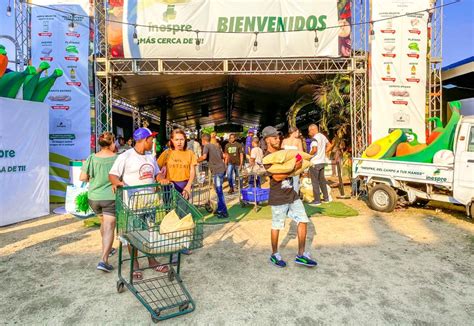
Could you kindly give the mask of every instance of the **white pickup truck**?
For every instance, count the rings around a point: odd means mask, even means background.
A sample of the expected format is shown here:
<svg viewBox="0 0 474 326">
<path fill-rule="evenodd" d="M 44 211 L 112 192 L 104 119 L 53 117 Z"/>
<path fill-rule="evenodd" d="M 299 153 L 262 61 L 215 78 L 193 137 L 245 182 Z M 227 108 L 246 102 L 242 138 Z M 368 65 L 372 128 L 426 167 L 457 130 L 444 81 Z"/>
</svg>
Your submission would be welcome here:
<svg viewBox="0 0 474 326">
<path fill-rule="evenodd" d="M 454 164 L 446 165 L 385 160 L 379 160 L 355 158 L 353 164 L 353 178 L 362 182 L 355 183 L 368 191 L 368 197 L 371 208 L 378 211 L 389 212 L 394 210 L 398 201 L 403 200 L 411 204 L 425 205 L 431 200 L 452 203 L 465 206 L 467 215 L 474 218 L 474 116 L 462 117 L 456 128 L 454 143 Z"/>
</svg>

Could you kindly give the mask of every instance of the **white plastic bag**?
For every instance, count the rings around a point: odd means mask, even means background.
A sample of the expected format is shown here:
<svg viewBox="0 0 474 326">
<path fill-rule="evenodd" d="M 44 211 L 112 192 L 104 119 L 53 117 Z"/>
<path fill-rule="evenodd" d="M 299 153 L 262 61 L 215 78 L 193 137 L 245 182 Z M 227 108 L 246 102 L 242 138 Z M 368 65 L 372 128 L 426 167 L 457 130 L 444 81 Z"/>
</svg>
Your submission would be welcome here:
<svg viewBox="0 0 474 326">
<path fill-rule="evenodd" d="M 76 203 L 75 201 L 77 196 L 82 193 L 88 191 L 88 188 L 89 184 L 83 182 L 81 186 L 68 185 L 66 191 L 65 208 L 67 212 L 75 216 L 80 217 L 89 217 L 95 215 L 91 208 L 86 212 L 81 212 L 76 210 Z"/>
</svg>

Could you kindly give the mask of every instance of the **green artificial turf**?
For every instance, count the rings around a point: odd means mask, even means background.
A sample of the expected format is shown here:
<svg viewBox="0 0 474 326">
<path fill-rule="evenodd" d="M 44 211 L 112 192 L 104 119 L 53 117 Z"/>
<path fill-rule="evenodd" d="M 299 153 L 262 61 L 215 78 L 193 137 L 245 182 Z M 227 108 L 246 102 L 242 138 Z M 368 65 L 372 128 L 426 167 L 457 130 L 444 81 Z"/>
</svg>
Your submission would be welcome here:
<svg viewBox="0 0 474 326">
<path fill-rule="evenodd" d="M 242 208 L 240 204 L 235 204 L 228 209 L 229 217 L 228 219 L 219 219 L 212 214 L 207 213 L 205 210 L 201 210 L 204 216 L 204 220 L 206 224 L 218 224 L 230 222 L 237 222 L 243 220 L 247 221 L 254 220 L 271 219 L 272 216 L 271 211 L 271 207 L 267 205 L 260 207 L 257 212 L 254 209 L 253 205 L 248 205 Z M 304 205 L 308 216 L 313 216 L 317 214 L 339 218 L 343 218 L 351 216 L 358 216 L 358 211 L 348 206 L 341 202 L 332 202 L 318 206 L 311 206 L 305 203 Z"/>
</svg>

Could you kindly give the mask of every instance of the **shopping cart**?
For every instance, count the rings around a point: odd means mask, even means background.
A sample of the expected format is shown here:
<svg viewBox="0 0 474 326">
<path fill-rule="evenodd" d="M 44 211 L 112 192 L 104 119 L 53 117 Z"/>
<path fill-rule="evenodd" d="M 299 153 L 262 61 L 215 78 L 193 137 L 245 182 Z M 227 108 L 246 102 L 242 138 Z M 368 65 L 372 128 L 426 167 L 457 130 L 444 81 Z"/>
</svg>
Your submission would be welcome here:
<svg viewBox="0 0 474 326">
<path fill-rule="evenodd" d="M 123 292 L 125 285 L 151 314 L 151 319 L 155 322 L 191 312 L 195 309 L 195 303 L 184 285 L 180 276 L 181 250 L 186 249 L 194 250 L 203 246 L 203 231 L 202 216 L 198 210 L 186 200 L 170 185 L 151 184 L 153 185 L 124 187 L 118 189 L 116 202 L 117 224 L 117 231 L 120 241 L 118 260 L 118 271 L 117 292 Z M 154 271 L 147 277 L 146 270 L 151 268 L 140 268 L 143 273 L 143 278 L 139 280 L 133 280 L 134 266 L 134 259 L 156 256 L 168 256 L 170 261 L 166 265 L 170 268 L 167 274 L 159 275 Z M 191 214 L 194 224 L 193 228 L 182 231 L 160 234 L 160 224 L 166 214 L 174 209 L 180 218 Z M 133 249 L 137 249 L 140 253 L 135 258 L 135 252 L 131 250 L 130 258 L 123 259 L 123 244 L 129 244 Z M 125 262 L 129 262 L 127 278 L 127 267 Z M 172 256 L 177 257 L 177 261 L 173 261 Z"/>
<path fill-rule="evenodd" d="M 240 203 L 242 207 L 244 207 L 249 204 L 254 204 L 254 210 L 258 212 L 259 204 L 269 201 L 269 189 L 261 188 L 261 184 L 263 183 L 266 173 L 262 169 L 261 171 L 255 170 L 244 170 L 241 174 L 239 179 L 240 187 Z"/>
<path fill-rule="evenodd" d="M 215 203 L 211 201 L 211 197 L 212 177 L 207 163 L 200 163 L 196 168 L 196 175 L 193 183 L 191 192 L 190 201 L 194 206 L 199 208 L 203 206 L 208 213 L 215 211 Z"/>
</svg>

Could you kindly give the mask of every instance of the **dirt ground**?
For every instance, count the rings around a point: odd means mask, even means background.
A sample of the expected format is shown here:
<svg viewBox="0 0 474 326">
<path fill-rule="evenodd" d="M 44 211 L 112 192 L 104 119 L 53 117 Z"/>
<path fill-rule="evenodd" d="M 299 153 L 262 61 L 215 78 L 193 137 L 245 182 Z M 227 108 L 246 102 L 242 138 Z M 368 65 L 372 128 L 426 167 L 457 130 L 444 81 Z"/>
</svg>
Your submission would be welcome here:
<svg viewBox="0 0 474 326">
<path fill-rule="evenodd" d="M 462 212 L 436 208 L 399 210 L 388 215 L 370 211 L 364 202 L 352 199 L 343 201 L 361 212 L 359 216 L 346 218 L 334 218 L 317 215 L 311 218 L 308 237 L 311 251 L 320 264 L 317 268 L 310 269 L 292 264 L 296 248 L 295 226 L 287 222 L 287 228 L 281 235 L 281 253 L 289 262 L 287 269 L 278 269 L 268 263 L 270 219 L 205 226 L 205 246 L 183 259 L 182 278 L 198 305 L 193 313 L 162 322 L 163 324 L 218 325 L 278 325 L 352 324 L 369 325 L 392 324 L 415 324 L 474 325 L 474 222 L 464 218 Z M 100 250 L 100 237 L 98 229 L 85 228 L 82 221 L 69 215 L 51 215 L 45 217 L 6 227 L 0 229 L 0 324 L 141 324 L 152 324 L 150 316 L 129 291 L 120 294 L 116 292 L 117 273 L 106 274 L 95 270 Z M 110 261 L 116 268 L 117 256 Z"/>
</svg>

